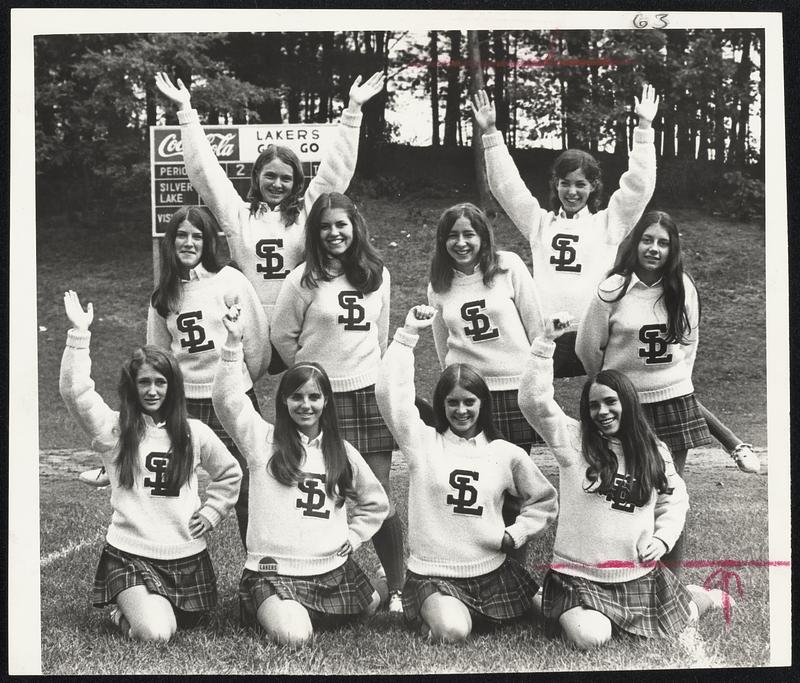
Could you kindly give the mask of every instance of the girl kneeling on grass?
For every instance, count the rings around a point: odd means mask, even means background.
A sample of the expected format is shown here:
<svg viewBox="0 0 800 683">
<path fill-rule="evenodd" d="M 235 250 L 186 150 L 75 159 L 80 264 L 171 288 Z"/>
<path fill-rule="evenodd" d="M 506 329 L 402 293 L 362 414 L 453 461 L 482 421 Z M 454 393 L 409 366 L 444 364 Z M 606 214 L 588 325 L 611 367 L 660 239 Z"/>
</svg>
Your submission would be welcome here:
<svg viewBox="0 0 800 683">
<path fill-rule="evenodd" d="M 453 642 L 464 640 L 472 630 L 474 620 L 482 625 L 494 625 L 521 617 L 532 610 L 538 587 L 529 572 L 507 554 L 543 531 L 557 514 L 557 493 L 523 449 L 499 438 L 492 420 L 491 395 L 482 377 L 467 364 L 453 364 L 444 371 L 436 386 L 433 402 L 437 428 L 425 425 L 415 406 L 413 349 L 421 329 L 431 326 L 436 310 L 429 306 L 416 306 L 409 311 L 403 328 L 398 329 L 383 358 L 376 388 L 378 405 L 409 464 L 408 520 L 410 555 L 402 600 L 405 617 L 411 626 L 437 641 Z M 515 521 L 506 527 L 502 514 L 503 499 L 507 493 L 521 500 L 521 510 Z"/>
<path fill-rule="evenodd" d="M 689 505 L 686 488 L 665 445 L 657 439 L 645 419 L 632 382 L 620 371 L 604 371 L 585 383 L 580 402 L 580 422 L 567 417 L 553 398 L 553 366 L 554 340 L 572 324 L 567 312 L 546 323 L 545 335 L 533 342 L 518 397 L 522 411 L 547 442 L 559 465 L 560 512 L 551 568 L 545 576 L 543 591 L 543 615 L 560 625 L 564 639 L 582 650 L 607 643 L 615 630 L 645 637 L 677 635 L 710 607 L 734 603 L 726 593 L 690 585 L 684 587 L 670 570 L 658 561 L 680 537 Z"/>
<path fill-rule="evenodd" d="M 89 352 L 90 326 L 94 316 L 91 302 L 85 312 L 73 290 L 64 294 L 65 311 L 72 324 L 61 364 L 60 391 L 70 413 L 92 439 L 93 449 L 99 453 L 110 477 L 112 517 L 94 583 L 92 602 L 97 608 L 116 603 L 110 618 L 128 637 L 145 641 L 168 641 L 180 625 L 190 625 L 217 603 L 216 579 L 203 536 L 226 516 L 236 500 L 242 475 L 239 465 L 212 430 L 199 421 L 188 418 L 184 399 L 183 378 L 177 363 L 170 354 L 151 346 L 139 347 L 123 366 L 119 384 L 120 412 L 112 410 L 94 390 Z M 203 504 L 198 494 L 197 464 L 211 475 Z"/>
<path fill-rule="evenodd" d="M 304 362 L 290 367 L 282 377 L 277 392 L 275 426 L 263 420 L 246 396 L 240 371 L 243 327 L 238 306 L 232 307 L 223 319 L 228 333 L 213 388 L 213 404 L 226 430 L 232 435 L 250 468 L 250 520 L 247 536 L 247 559 L 238 590 L 243 622 L 261 626 L 273 641 L 297 648 L 313 636 L 313 621 L 336 621 L 375 613 L 382 597 L 350 555 L 379 529 L 389 509 L 388 497 L 360 454 L 340 436 L 335 403 L 327 374 L 318 363 Z M 351 500 L 350 521 L 344 503 Z"/>
</svg>

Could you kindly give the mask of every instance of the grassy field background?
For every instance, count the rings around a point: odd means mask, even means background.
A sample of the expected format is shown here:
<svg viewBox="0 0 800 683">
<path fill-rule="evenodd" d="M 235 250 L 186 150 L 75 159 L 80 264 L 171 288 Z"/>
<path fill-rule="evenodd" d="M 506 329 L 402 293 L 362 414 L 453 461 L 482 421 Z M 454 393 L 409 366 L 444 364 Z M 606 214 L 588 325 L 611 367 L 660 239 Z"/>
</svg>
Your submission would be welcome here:
<svg viewBox="0 0 800 683">
<path fill-rule="evenodd" d="M 569 670 L 764 665 L 769 659 L 768 569 L 756 566 L 734 568 L 743 589 L 733 621 L 728 625 L 718 613 L 702 621 L 695 641 L 646 642 L 624 637 L 598 652 L 579 654 L 546 637 L 539 622 L 474 637 L 463 647 L 433 647 L 405 629 L 402 621 L 383 613 L 366 623 L 318 634 L 310 646 L 294 654 L 274 646 L 239 625 L 236 591 L 244 554 L 232 518 L 211 535 L 210 550 L 218 577 L 220 604 L 205 628 L 180 633 L 168 647 L 124 642 L 108 623 L 105 612 L 91 607 L 87 597 L 110 514 L 109 492 L 89 490 L 75 479 L 78 472 L 97 463 L 84 434 L 72 423 L 58 395 L 58 368 L 68 323 L 63 313 L 62 292 L 70 287 L 95 306 L 92 346 L 93 374 L 99 392 L 114 406 L 120 362 L 133 346 L 144 342 L 146 310 L 152 284 L 148 214 L 143 212 L 109 226 L 102 216 L 89 216 L 83 225 L 59 216 L 45 219 L 37 227 L 38 277 L 41 564 L 42 670 L 50 674 L 133 673 L 396 673 Z M 764 230 L 760 224 L 733 222 L 688 209 L 671 211 L 681 230 L 687 267 L 697 282 L 703 307 L 700 344 L 694 378 L 697 396 L 744 439 L 754 443 L 766 470 L 766 416 Z M 767 477 L 741 474 L 720 448 L 708 448 L 690 454 L 685 473 L 692 504 L 688 522 L 687 557 L 701 565 L 686 570 L 685 581 L 702 583 L 723 559 L 755 564 L 768 559 Z M 401 323 L 410 305 L 423 302 L 437 216 L 448 204 L 475 198 L 450 194 L 447 198 L 422 194 L 397 200 L 356 197 L 392 275 L 391 331 Z M 426 336 L 417 352 L 417 389 L 429 397 L 439 370 L 431 338 Z M 554 526 L 532 545 L 527 562 L 538 580 L 542 580 L 554 538 Z M 504 217 L 495 226 L 499 248 L 516 251 L 530 264 L 528 245 Z M 403 459 L 397 456 L 392 473 L 394 497 L 403 522 L 406 516 L 407 474 Z M 582 378 L 558 382 L 557 397 L 574 416 Z M 545 474 L 557 485 L 557 467 L 545 448 L 533 454 Z M 274 379 L 258 385 L 263 413 L 271 416 Z M 356 559 L 370 572 L 377 564 L 371 547 L 360 550 Z"/>
</svg>

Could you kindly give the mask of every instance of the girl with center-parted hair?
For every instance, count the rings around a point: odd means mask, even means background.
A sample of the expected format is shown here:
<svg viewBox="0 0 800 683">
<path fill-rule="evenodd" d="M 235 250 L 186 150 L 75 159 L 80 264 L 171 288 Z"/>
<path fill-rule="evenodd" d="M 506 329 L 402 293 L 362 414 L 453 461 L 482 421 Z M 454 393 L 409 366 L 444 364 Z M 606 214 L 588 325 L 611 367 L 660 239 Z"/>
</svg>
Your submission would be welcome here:
<svg viewBox="0 0 800 683">
<path fill-rule="evenodd" d="M 553 398 L 553 356 L 556 338 L 571 326 L 571 315 L 564 311 L 546 323 L 545 334 L 533 342 L 524 372 L 519 397 L 521 410 L 545 440 L 558 462 L 560 510 L 551 566 L 544 578 L 542 611 L 567 642 L 581 649 L 604 645 L 616 631 L 646 637 L 676 636 L 709 608 L 734 604 L 725 592 L 684 585 L 659 561 L 680 537 L 689 505 L 685 484 L 676 469 L 668 449 L 650 429 L 631 380 L 619 371 L 604 371 L 586 381 L 580 400 L 580 422 L 568 417 Z"/>
<path fill-rule="evenodd" d="M 310 361 L 320 362 L 330 378 L 342 436 L 360 452 L 385 489 L 389 494 L 391 461 L 394 441 L 377 407 L 374 388 L 381 356 L 387 345 L 390 301 L 390 276 L 380 256 L 370 242 L 366 224 L 352 201 L 338 192 L 319 195 L 309 213 L 306 226 L 306 262 L 290 273 L 276 303 L 271 334 L 272 343 L 287 365 Z M 390 593 L 389 608 L 393 613 L 401 611 L 400 595 L 404 565 L 402 528 L 390 497 L 390 511 L 380 530 L 373 536 L 373 544 L 385 573 Z"/>
<path fill-rule="evenodd" d="M 138 347 L 123 366 L 119 383 L 120 411 L 112 410 L 94 390 L 89 352 L 90 326 L 93 320 L 92 303 L 84 311 L 75 292 L 69 291 L 64 294 L 65 311 L 71 323 L 62 360 L 59 389 L 70 413 L 92 439 L 92 449 L 100 454 L 110 480 L 112 517 L 95 577 L 92 600 L 95 607 L 113 604 L 111 620 L 129 638 L 147 641 L 168 641 L 179 626 L 193 625 L 217 603 L 216 577 L 206 547 L 205 535 L 225 517 L 236 500 L 241 479 L 241 469 L 219 438 L 205 424 L 187 417 L 180 367 L 169 353 L 153 346 Z M 198 493 L 197 466 L 202 466 L 210 476 L 203 503 Z"/>
<path fill-rule="evenodd" d="M 436 427 L 426 425 L 415 406 L 413 351 L 422 329 L 431 326 L 436 310 L 429 306 L 416 306 L 409 311 L 403 328 L 398 329 L 382 360 L 376 391 L 379 406 L 409 465 L 408 527 L 410 554 L 402 598 L 405 618 L 412 627 L 436 641 L 454 642 L 466 639 L 475 625 L 496 625 L 523 617 L 532 612 L 538 587 L 531 575 L 508 553 L 542 532 L 557 515 L 557 493 L 524 450 L 500 438 L 492 419 L 492 403 L 488 387 L 480 375 L 467 364 L 451 364 L 442 374 L 434 391 L 433 404 Z M 519 499 L 521 508 L 517 518 L 507 525 L 501 512 L 506 494 Z"/>
<path fill-rule="evenodd" d="M 228 332 L 213 390 L 214 405 L 226 430 L 234 437 L 250 468 L 250 522 L 247 535 L 247 558 L 239 588 L 241 615 L 244 623 L 261 626 L 270 638 L 283 645 L 300 646 L 313 636 L 313 622 L 335 622 L 352 617 L 373 615 L 382 598 L 350 555 L 377 531 L 390 508 L 386 494 L 360 454 L 339 433 L 336 406 L 327 374 L 319 364 L 305 361 L 292 365 L 281 378 L 276 397 L 275 427 L 262 419 L 245 395 L 241 373 L 243 320 L 240 308 L 234 305 L 223 319 Z M 345 501 L 351 501 L 349 522 Z"/>
<path fill-rule="evenodd" d="M 239 368 L 249 400 L 258 408 L 253 383 L 265 372 L 271 358 L 266 317 L 253 287 L 239 270 L 219 263 L 216 248 L 218 225 L 205 207 L 181 207 L 171 218 L 161 242 L 159 282 L 151 298 L 147 322 L 147 343 L 171 351 L 179 363 L 183 375 L 189 414 L 209 425 L 239 462 L 244 474 L 240 495 L 235 508 L 241 539 L 244 544 L 247 525 L 247 467 L 234 442 L 223 428 L 212 406 L 211 389 L 222 346 L 227 335 L 221 320 L 230 305 L 237 302 L 246 312 L 243 344 L 244 352 Z"/>
</svg>

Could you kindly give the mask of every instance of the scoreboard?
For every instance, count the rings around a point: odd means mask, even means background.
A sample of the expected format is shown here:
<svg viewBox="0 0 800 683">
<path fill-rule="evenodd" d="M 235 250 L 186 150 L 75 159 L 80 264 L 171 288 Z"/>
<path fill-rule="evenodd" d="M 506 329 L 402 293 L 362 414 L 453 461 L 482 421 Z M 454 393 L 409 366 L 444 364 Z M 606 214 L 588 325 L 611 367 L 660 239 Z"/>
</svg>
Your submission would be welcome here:
<svg viewBox="0 0 800 683">
<path fill-rule="evenodd" d="M 295 124 L 204 126 L 204 131 L 222 168 L 244 201 L 248 192 L 253 164 L 258 155 L 270 144 L 285 146 L 293 150 L 300 160 L 307 180 L 316 174 L 321 158 L 331 147 L 337 134 L 337 124 Z M 180 126 L 152 126 L 150 131 L 152 235 L 155 239 L 163 234 L 172 215 L 179 207 L 186 205 L 203 205 L 203 201 L 188 179 L 184 165 Z"/>
</svg>

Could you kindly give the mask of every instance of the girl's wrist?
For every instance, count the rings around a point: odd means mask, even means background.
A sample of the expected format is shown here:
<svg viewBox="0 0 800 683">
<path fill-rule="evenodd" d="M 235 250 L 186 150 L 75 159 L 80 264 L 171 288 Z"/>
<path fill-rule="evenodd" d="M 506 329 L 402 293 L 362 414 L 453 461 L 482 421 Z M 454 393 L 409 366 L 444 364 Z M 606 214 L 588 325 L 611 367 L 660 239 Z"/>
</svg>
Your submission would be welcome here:
<svg viewBox="0 0 800 683">
<path fill-rule="evenodd" d="M 644 130 L 646 130 L 650 129 L 652 125 L 652 121 L 641 117 L 640 116 L 638 124 L 638 127 Z"/>
<path fill-rule="evenodd" d="M 483 129 L 482 134 L 487 135 L 491 135 L 499 132 L 495 124 L 491 124 L 491 125 Z"/>
<path fill-rule="evenodd" d="M 357 103 L 352 100 L 349 101 L 347 109 L 350 113 L 355 114 L 361 114 L 362 105 Z"/>
</svg>

